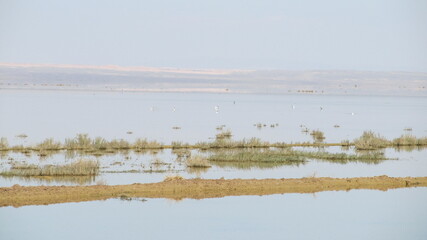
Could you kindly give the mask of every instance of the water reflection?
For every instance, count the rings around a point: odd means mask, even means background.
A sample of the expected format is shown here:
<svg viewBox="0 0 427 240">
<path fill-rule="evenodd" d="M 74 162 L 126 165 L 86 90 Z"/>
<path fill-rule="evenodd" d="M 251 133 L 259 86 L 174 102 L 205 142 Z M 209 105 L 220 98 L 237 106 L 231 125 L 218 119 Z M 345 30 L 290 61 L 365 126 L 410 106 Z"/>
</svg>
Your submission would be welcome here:
<svg viewBox="0 0 427 240">
<path fill-rule="evenodd" d="M 318 192 L 315 197 L 309 194 L 292 194 L 261 196 L 244 196 L 195 200 L 185 199 L 181 201 L 175 201 L 164 199 L 149 199 L 145 202 L 137 201 L 124 201 L 117 199 L 89 202 L 59 204 L 44 206 L 30 206 L 18 208 L 8 207 L 0 208 L 0 236 L 5 239 L 82 239 L 82 232 L 87 239 L 109 239 L 113 238 L 126 239 L 259 239 L 347 239 L 351 240 L 370 239 L 425 239 L 427 232 L 425 226 L 427 210 L 424 206 L 427 195 L 427 188 L 410 188 L 385 191 L 357 190 L 346 192 Z M 33 221 L 39 217 L 43 215 L 43 221 Z M 103 228 L 94 227 L 94 223 Z"/>
<path fill-rule="evenodd" d="M 397 147 L 394 147 L 394 149 L 398 152 L 404 152 L 421 151 L 427 149 L 427 146 L 401 146 Z"/>
<path fill-rule="evenodd" d="M 280 167 L 285 166 L 293 166 L 298 167 L 305 164 L 305 162 L 288 161 L 280 162 L 220 162 L 212 161 L 211 164 L 218 167 L 223 168 L 231 168 L 243 170 L 264 169 L 271 169 Z"/>
<path fill-rule="evenodd" d="M 33 176 L 29 177 L 25 176 L 8 176 L 0 175 L 0 178 L 11 181 L 17 180 L 27 184 L 36 185 L 41 185 L 46 184 L 53 185 L 51 184 L 59 185 L 63 184 L 84 185 L 89 185 L 95 183 L 95 176 Z"/>
</svg>

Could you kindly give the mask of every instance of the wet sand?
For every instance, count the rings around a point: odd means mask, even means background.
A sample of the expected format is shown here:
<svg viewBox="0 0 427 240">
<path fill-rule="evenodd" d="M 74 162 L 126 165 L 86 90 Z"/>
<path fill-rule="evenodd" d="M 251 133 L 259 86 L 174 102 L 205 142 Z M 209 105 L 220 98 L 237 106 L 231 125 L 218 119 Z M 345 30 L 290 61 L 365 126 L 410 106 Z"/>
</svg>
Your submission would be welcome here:
<svg viewBox="0 0 427 240">
<path fill-rule="evenodd" d="M 326 191 L 347 191 L 355 189 L 368 189 L 385 191 L 391 189 L 413 187 L 427 187 L 427 177 L 414 177 L 396 178 L 385 176 L 378 176 L 376 177 L 348 178 L 329 178 L 325 177 L 319 178 L 285 179 L 233 179 L 229 180 L 219 179 L 168 179 L 162 182 L 147 184 L 139 184 L 107 186 L 98 185 L 94 186 L 43 186 L 25 187 L 17 185 L 12 187 L 0 188 L 0 206 L 12 206 L 17 207 L 29 205 L 43 205 L 72 202 L 77 202 L 103 200 L 122 197 L 129 198 L 137 197 L 140 198 L 166 198 L 178 200 L 188 198 L 194 199 L 215 198 L 230 196 L 253 195 L 264 195 L 294 193 L 312 193 Z"/>
</svg>

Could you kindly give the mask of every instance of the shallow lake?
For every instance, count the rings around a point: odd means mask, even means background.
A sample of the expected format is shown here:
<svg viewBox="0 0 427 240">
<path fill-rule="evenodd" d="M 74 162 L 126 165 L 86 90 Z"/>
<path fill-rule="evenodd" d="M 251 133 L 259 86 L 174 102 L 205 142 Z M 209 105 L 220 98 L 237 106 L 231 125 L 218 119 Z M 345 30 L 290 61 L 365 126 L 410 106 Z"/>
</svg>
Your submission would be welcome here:
<svg viewBox="0 0 427 240">
<path fill-rule="evenodd" d="M 198 200 L 186 199 L 179 201 L 163 199 L 154 199 L 125 201 L 116 199 L 101 201 L 59 204 L 44 206 L 29 206 L 17 208 L 10 207 L 0 208 L 0 239 L 157 239 L 329 239 L 385 239 L 389 240 L 398 239 L 422 240 L 427 238 L 427 229 L 424 225 L 427 221 L 427 209 L 425 205 L 427 198 L 427 187 L 391 190 L 385 192 L 368 190 L 354 190 L 347 192 L 323 192 L 312 194 L 292 194 L 261 196 L 245 196 Z"/>
<path fill-rule="evenodd" d="M 419 136 L 427 136 L 427 98 L 417 97 L 374 97 L 370 96 L 290 95 L 201 94 L 157 93 L 141 93 L 42 91 L 16 91 L 0 90 L 0 136 L 7 137 L 11 144 L 33 144 L 50 137 L 62 141 L 79 133 L 87 133 L 93 137 L 100 136 L 107 139 L 120 138 L 131 140 L 141 137 L 157 140 L 167 144 L 173 141 L 182 141 L 191 143 L 208 140 L 216 135 L 216 126 L 226 125 L 225 129 L 232 130 L 234 139 L 257 137 L 270 142 L 312 141 L 311 135 L 302 133 L 300 125 L 304 125 L 311 130 L 319 129 L 325 133 L 326 142 L 337 142 L 358 137 L 366 130 L 372 130 L 388 138 L 398 137 L 404 133 L 403 129 L 412 127 L 412 134 Z M 24 132 L 29 138 L 22 139 L 14 137 Z M 268 126 L 259 129 L 253 125 L 258 122 Z M 270 125 L 277 123 L 277 127 L 271 128 Z M 181 127 L 177 131 L 172 127 Z M 129 130 L 134 134 L 126 134 Z"/>
<path fill-rule="evenodd" d="M 51 137 L 61 141 L 81 133 L 87 133 L 92 137 L 100 136 L 108 139 L 121 138 L 132 141 L 138 138 L 147 138 L 168 144 L 174 141 L 195 142 L 212 140 L 217 132 L 216 127 L 224 125 L 233 132 L 233 139 L 256 137 L 272 142 L 295 142 L 312 141 L 311 135 L 301 132 L 301 124 L 310 129 L 324 131 L 327 143 L 360 137 L 364 130 L 372 130 L 391 140 L 407 132 L 419 137 L 427 136 L 427 99 L 418 97 L 392 97 L 301 95 L 182 94 L 45 91 L 20 91 L 0 90 L 0 137 L 6 137 L 12 145 L 18 144 L 31 145 Z M 58 204 L 45 206 L 7 207 L 0 208 L 0 239 L 110 239 L 114 238 L 133 239 L 285 239 L 427 239 L 427 209 L 424 205 L 427 199 L 427 188 L 410 188 L 385 191 L 355 190 L 347 192 L 323 192 L 312 194 L 292 194 L 261 196 L 245 196 L 198 200 L 188 199 L 181 200 L 155 199 L 125 201 L 117 199 L 89 202 Z M 69 163 L 81 157 L 97 160 L 101 163 L 101 174 L 95 177 L 63 178 L 38 178 L 0 177 L 0 186 L 25 185 L 59 185 L 126 184 L 162 181 L 167 175 L 178 174 L 186 178 L 298 178 L 311 176 L 326 177 L 358 177 L 384 175 L 395 176 L 425 176 L 427 171 L 427 149 L 417 149 L 408 151 L 389 148 L 384 150 L 386 158 L 398 158 L 371 164 L 356 162 L 342 164 L 312 159 L 303 164 L 291 166 L 243 166 L 214 164 L 211 168 L 203 170 L 188 169 L 170 150 L 144 154 L 132 152 L 101 156 L 74 156 L 61 152 L 46 157 L 10 152 L 1 154 L 0 169 L 8 169 L 13 163 L 28 163 L 40 165 Z M 354 149 L 344 150 L 338 147 L 328 147 L 324 151 L 354 153 Z M 164 164 L 153 167 L 152 162 L 159 158 Z M 18 138 L 18 134 L 27 134 L 28 138 Z M 255 127 L 257 123 L 266 124 L 261 128 Z M 413 131 L 404 131 L 408 127 Z"/>
<path fill-rule="evenodd" d="M 79 133 L 87 133 L 92 137 L 100 136 L 108 139 L 121 138 L 132 141 L 138 138 L 146 138 L 169 144 L 173 141 L 180 141 L 192 143 L 212 140 L 218 132 L 216 128 L 222 124 L 232 131 L 234 140 L 257 137 L 270 142 L 291 142 L 314 141 L 310 135 L 301 131 L 301 124 L 312 130 L 318 129 L 325 133 L 326 142 L 338 142 L 359 137 L 365 130 L 372 130 L 390 139 L 409 133 L 419 137 L 427 136 L 427 99 L 420 97 L 391 97 L 311 95 L 291 95 L 207 94 L 107 92 L 39 91 L 23 91 L 1 90 L 0 95 L 0 137 L 6 137 L 11 145 L 17 144 L 32 145 L 51 137 L 64 142 L 64 138 L 72 138 Z M 317 160 L 311 160 L 297 166 L 276 166 L 272 167 L 214 164 L 212 168 L 199 170 L 185 168 L 185 164 L 176 160 L 176 156 L 169 150 L 164 150 L 156 154 L 139 154 L 131 152 L 98 157 L 88 156 L 68 156 L 61 152 L 41 159 L 35 154 L 28 156 L 18 153 L 3 154 L 0 161 L 0 169 L 4 170 L 16 163 L 29 163 L 39 165 L 69 163 L 81 157 L 98 160 L 101 164 L 101 173 L 98 177 L 58 178 L 10 178 L 0 177 L 0 186 L 25 185 L 66 185 L 103 183 L 108 184 L 128 184 L 136 182 L 157 182 L 163 180 L 166 175 L 178 174 L 186 178 L 200 177 L 205 178 L 297 178 L 310 176 L 347 177 L 356 177 L 386 175 L 398 177 L 407 176 L 424 176 L 427 171 L 427 150 L 400 151 L 393 149 L 385 149 L 385 157 L 399 159 L 382 161 L 376 164 L 356 163 L 340 164 Z M 340 147 L 328 147 L 324 151 L 335 152 L 343 152 Z M 157 159 L 167 164 L 152 167 L 151 163 Z M 255 123 L 263 123 L 266 127 L 256 128 Z M 24 132 L 29 137 L 25 138 L 16 137 Z M 413 131 L 403 131 L 409 127 Z M 354 153 L 352 149 L 344 152 Z"/>
<path fill-rule="evenodd" d="M 314 176 L 321 177 L 360 177 L 386 175 L 394 177 L 403 177 L 410 176 L 414 177 L 425 176 L 427 171 L 427 149 L 407 151 L 399 151 L 393 148 L 385 149 L 385 156 L 392 159 L 379 161 L 378 163 L 351 162 L 345 163 L 338 163 L 322 160 L 310 159 L 303 164 L 294 165 L 236 164 L 212 162 L 212 168 L 187 168 L 184 162 L 177 160 L 176 155 L 172 154 L 170 150 L 165 150 L 155 155 L 129 153 L 125 155 L 117 154 L 109 156 L 95 157 L 83 157 L 89 159 L 98 160 L 101 166 L 101 174 L 95 177 L 46 177 L 42 178 L 26 177 L 6 177 L 0 176 L 0 186 L 11 186 L 15 184 L 24 185 L 91 185 L 100 183 L 112 185 L 123 184 L 158 182 L 171 175 L 179 175 L 185 178 L 192 178 L 199 177 L 209 179 L 215 179 L 219 178 L 232 179 L 236 178 L 249 179 L 254 178 L 258 179 L 269 178 L 298 178 Z M 67 159 L 62 152 L 42 160 L 35 156 L 29 158 L 19 153 L 12 153 L 0 163 L 0 169 L 7 169 L 14 164 L 27 163 L 39 165 L 50 164 L 62 164 L 72 162 L 80 157 Z M 324 150 L 331 152 L 341 152 L 340 147 L 329 147 Z M 155 159 L 159 159 L 165 164 L 157 165 L 152 164 Z M 318 151 L 314 148 L 309 148 L 309 151 Z M 14 160 L 8 160 L 11 156 Z M 349 150 L 344 152 L 353 153 Z"/>
</svg>

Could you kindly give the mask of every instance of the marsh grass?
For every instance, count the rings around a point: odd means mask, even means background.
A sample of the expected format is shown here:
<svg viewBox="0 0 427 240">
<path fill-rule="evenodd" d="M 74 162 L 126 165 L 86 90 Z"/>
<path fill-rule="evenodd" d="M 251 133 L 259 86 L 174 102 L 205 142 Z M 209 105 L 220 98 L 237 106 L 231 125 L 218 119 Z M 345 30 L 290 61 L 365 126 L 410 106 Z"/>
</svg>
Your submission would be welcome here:
<svg viewBox="0 0 427 240">
<path fill-rule="evenodd" d="M 162 149 L 163 147 L 164 146 L 160 143 L 156 141 L 150 141 L 146 139 L 138 138 L 133 145 L 133 148 L 136 149 L 142 150 L 145 149 Z"/>
<path fill-rule="evenodd" d="M 278 149 L 274 150 L 266 149 L 264 151 L 254 150 L 237 151 L 233 151 L 229 152 L 223 151 L 218 152 L 208 157 L 208 161 L 225 162 L 259 162 L 257 163 L 264 162 L 297 162 L 301 163 L 306 162 L 304 158 L 300 156 L 288 154 L 290 150 L 286 149 Z"/>
<path fill-rule="evenodd" d="M 313 159 L 325 160 L 330 162 L 341 163 L 355 162 L 370 163 L 378 163 L 384 160 L 391 160 L 388 158 L 386 158 L 383 152 L 375 151 L 363 151 L 356 154 L 338 153 L 331 153 L 323 151 L 297 151 L 293 150 L 293 154 L 295 154 L 306 158 Z"/>
<path fill-rule="evenodd" d="M 53 138 L 49 138 L 38 144 L 35 147 L 36 150 L 60 150 L 62 147 L 61 143 L 59 141 L 55 141 Z"/>
<path fill-rule="evenodd" d="M 416 137 L 410 134 L 405 134 L 398 138 L 395 138 L 392 142 L 393 145 L 398 147 L 401 146 L 420 146 L 427 145 L 427 137 L 419 138 Z"/>
<path fill-rule="evenodd" d="M 362 136 L 354 140 L 353 143 L 356 149 L 361 150 L 373 150 L 377 149 L 384 148 L 390 145 L 390 141 L 389 141 L 383 137 L 371 131 L 365 131 L 362 135 Z"/>
<path fill-rule="evenodd" d="M 171 143 L 172 149 L 187 148 L 191 147 L 190 146 L 190 144 L 182 142 L 183 141 L 174 141 Z"/>
<path fill-rule="evenodd" d="M 1 137 L 0 140 L 0 150 L 5 150 L 9 149 L 9 146 L 7 138 L 3 137 Z"/>
<path fill-rule="evenodd" d="M 88 149 L 92 147 L 92 139 L 87 135 L 89 134 L 78 134 L 75 138 L 71 139 L 69 138 L 65 139 L 64 148 L 69 149 L 75 150 Z"/>
<path fill-rule="evenodd" d="M 371 131 L 365 131 L 362 136 L 354 140 L 353 144 L 357 150 L 372 150 L 384 148 L 389 147 L 412 146 L 427 146 L 427 137 L 418 138 L 410 134 L 405 134 L 398 138 L 396 138 L 390 141 L 386 139 L 378 134 L 376 134 Z"/>
<path fill-rule="evenodd" d="M 258 169 L 270 169 L 277 168 L 283 166 L 293 166 L 297 167 L 306 163 L 305 161 L 299 162 L 301 161 L 294 161 L 272 162 L 231 162 L 215 161 L 211 161 L 212 165 L 215 166 L 222 168 L 228 168 L 245 170 Z"/>
<path fill-rule="evenodd" d="M 196 149 L 197 148 L 204 149 L 227 148 L 265 148 L 270 147 L 271 144 L 267 142 L 263 141 L 258 138 L 249 138 L 251 139 L 236 140 L 238 141 L 232 140 L 228 140 L 224 139 L 220 140 L 216 140 L 212 142 L 199 142 L 195 144 Z"/>
<path fill-rule="evenodd" d="M 82 153 L 81 155 L 87 155 L 100 156 L 110 154 L 115 154 L 125 152 L 132 150 L 136 153 L 144 153 L 151 150 L 155 155 L 159 150 L 166 149 L 199 149 L 203 150 L 218 149 L 257 148 L 284 148 L 296 146 L 318 147 L 333 146 L 345 146 L 349 147 L 354 145 L 356 150 L 373 150 L 388 147 L 411 146 L 427 146 L 427 137 L 420 138 L 407 134 L 390 141 L 371 131 L 365 131 L 362 136 L 356 139 L 352 142 L 346 140 L 339 143 L 323 143 L 324 136 L 323 132 L 317 130 L 310 132 L 315 142 L 292 143 L 294 142 L 286 143 L 281 142 L 271 143 L 254 138 L 239 140 L 233 140 L 229 138 L 232 135 L 230 130 L 220 132 L 214 141 L 203 142 L 199 142 L 193 145 L 179 141 L 172 142 L 171 145 L 165 145 L 156 141 L 150 141 L 144 138 L 140 138 L 131 143 L 123 139 L 114 139 L 109 141 L 99 137 L 92 139 L 86 134 L 79 134 L 74 138 L 67 138 L 63 144 L 51 138 L 49 138 L 40 143 L 33 146 L 26 146 L 20 145 L 10 146 L 6 138 L 0 138 L 0 151 L 14 151 L 24 153 L 28 153 L 32 151 L 37 151 L 40 156 L 44 157 L 50 155 L 50 151 L 66 150 L 67 152 L 78 151 Z"/>
<path fill-rule="evenodd" d="M 309 151 L 295 150 L 288 148 L 284 149 L 275 149 L 253 150 L 219 151 L 208 157 L 208 161 L 219 162 L 255 162 L 259 163 L 266 162 L 271 162 L 275 163 L 285 162 L 289 164 L 296 163 L 303 163 L 308 159 L 315 159 L 324 160 L 332 162 L 344 163 L 351 162 L 360 162 L 373 163 L 389 159 L 384 156 L 383 152 L 367 152 L 355 154 L 337 153 L 331 153 L 323 151 Z"/>
<path fill-rule="evenodd" d="M 211 165 L 207 159 L 207 158 L 201 155 L 194 155 L 192 156 L 187 158 L 186 162 L 186 166 L 188 167 L 195 168 L 207 168 L 211 167 Z"/>
<path fill-rule="evenodd" d="M 8 171 L 0 173 L 0 175 L 7 176 L 93 176 L 98 174 L 99 172 L 100 165 L 98 161 L 88 160 L 84 160 L 82 159 L 70 164 L 62 165 L 50 165 L 40 166 L 23 164 L 14 166 Z"/>
</svg>

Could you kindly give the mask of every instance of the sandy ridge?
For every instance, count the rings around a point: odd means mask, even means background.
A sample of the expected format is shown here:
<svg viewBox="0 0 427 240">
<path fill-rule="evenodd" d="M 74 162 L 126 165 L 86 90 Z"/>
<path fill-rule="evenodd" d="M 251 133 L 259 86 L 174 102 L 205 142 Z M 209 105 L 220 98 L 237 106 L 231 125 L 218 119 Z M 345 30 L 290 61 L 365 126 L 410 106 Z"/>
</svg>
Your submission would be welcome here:
<svg viewBox="0 0 427 240">
<path fill-rule="evenodd" d="M 379 176 L 375 177 L 347 178 L 330 178 L 326 177 L 316 178 L 286 179 L 233 179 L 229 180 L 219 179 L 186 179 L 167 180 L 158 183 L 121 185 L 109 186 L 43 186 L 25 187 L 17 185 L 10 187 L 6 187 L 0 188 L 0 206 L 11 206 L 18 207 L 28 205 L 42 205 L 71 202 L 76 202 L 102 200 L 124 196 L 129 197 L 156 198 L 182 199 L 187 198 L 195 199 L 214 198 L 229 196 L 252 195 L 263 195 L 293 193 L 312 193 L 324 191 L 348 191 L 354 189 L 372 189 L 385 191 L 389 189 L 412 187 L 427 187 L 427 177 L 414 177 L 396 178 L 385 176 Z"/>
</svg>

